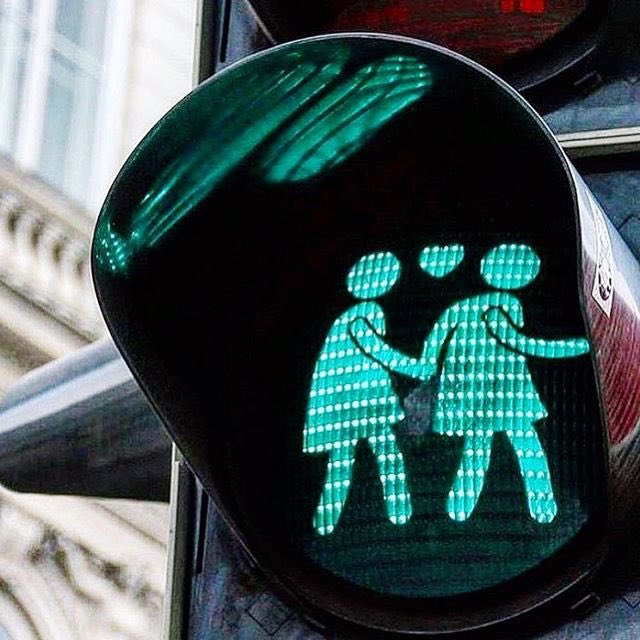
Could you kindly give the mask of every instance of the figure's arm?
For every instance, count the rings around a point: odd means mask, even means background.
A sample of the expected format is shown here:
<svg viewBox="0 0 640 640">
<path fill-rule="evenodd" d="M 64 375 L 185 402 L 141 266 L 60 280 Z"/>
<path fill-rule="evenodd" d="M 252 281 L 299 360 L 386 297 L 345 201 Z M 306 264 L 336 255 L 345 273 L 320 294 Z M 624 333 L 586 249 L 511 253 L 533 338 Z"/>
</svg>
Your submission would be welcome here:
<svg viewBox="0 0 640 640">
<path fill-rule="evenodd" d="M 437 321 L 430 332 L 425 341 L 421 358 L 422 362 L 431 369 L 434 374 L 437 370 L 439 357 L 442 350 L 448 342 L 457 324 L 456 316 L 457 312 L 455 305 L 443 313 Z"/>
<path fill-rule="evenodd" d="M 391 371 L 416 379 L 426 380 L 435 372 L 428 368 L 422 360 L 408 356 L 394 349 L 385 342 L 384 337 L 380 335 L 366 318 L 357 317 L 349 325 L 349 333 L 356 346 L 368 357 Z"/>
<path fill-rule="evenodd" d="M 491 308 L 482 317 L 490 334 L 506 347 L 521 354 L 545 358 L 552 358 L 559 359 L 573 357 L 588 353 L 590 349 L 588 340 L 583 338 L 575 338 L 555 340 L 550 340 L 538 338 L 533 338 L 520 334 L 510 318 L 501 308 Z"/>
</svg>

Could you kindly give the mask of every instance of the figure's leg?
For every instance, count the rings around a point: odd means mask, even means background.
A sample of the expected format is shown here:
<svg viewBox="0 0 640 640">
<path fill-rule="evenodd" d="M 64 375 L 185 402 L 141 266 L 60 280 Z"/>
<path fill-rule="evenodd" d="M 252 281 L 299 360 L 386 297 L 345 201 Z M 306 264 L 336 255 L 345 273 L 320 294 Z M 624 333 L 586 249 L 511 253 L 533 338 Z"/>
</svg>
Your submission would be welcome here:
<svg viewBox="0 0 640 640">
<path fill-rule="evenodd" d="M 490 462 L 493 432 L 479 431 L 475 435 L 465 437 L 461 463 L 456 473 L 455 479 L 447 499 L 447 511 L 450 518 L 457 521 L 465 521 L 470 517 L 474 510 L 482 491 L 487 470 Z"/>
<path fill-rule="evenodd" d="M 557 514 L 557 504 L 554 497 L 547 457 L 532 423 L 524 430 L 508 430 L 506 433 L 516 453 L 527 496 L 529 511 L 532 518 L 541 523 L 551 522 Z"/>
<path fill-rule="evenodd" d="M 379 473 L 383 491 L 388 519 L 394 524 L 405 524 L 410 519 L 412 512 L 411 499 L 406 480 L 406 474 L 403 456 L 397 445 L 395 435 L 388 429 L 384 434 L 367 438 L 370 446 L 377 460 Z"/>
<path fill-rule="evenodd" d="M 320 535 L 326 535 L 332 533 L 340 518 L 350 487 L 355 454 L 355 441 L 346 446 L 331 448 L 325 481 L 318 505 L 315 512 L 313 521 L 314 527 Z"/>
</svg>

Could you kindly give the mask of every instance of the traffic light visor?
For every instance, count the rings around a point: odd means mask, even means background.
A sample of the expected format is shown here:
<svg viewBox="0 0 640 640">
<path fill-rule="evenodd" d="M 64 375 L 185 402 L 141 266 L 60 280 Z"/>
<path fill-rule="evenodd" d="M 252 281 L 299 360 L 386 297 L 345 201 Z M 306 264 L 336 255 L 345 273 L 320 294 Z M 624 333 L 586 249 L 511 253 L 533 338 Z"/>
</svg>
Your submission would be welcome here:
<svg viewBox="0 0 640 640">
<path fill-rule="evenodd" d="M 581 257 L 575 185 L 567 161 L 543 123 L 518 95 L 484 69 L 442 48 L 403 38 L 355 35 L 315 38 L 280 46 L 236 64 L 196 89 L 161 120 L 128 160 L 107 198 L 96 227 L 93 254 L 96 289 L 113 338 L 184 455 L 258 565 L 282 589 L 302 600 L 314 613 L 366 626 L 412 631 L 444 630 L 496 621 L 516 602 L 548 597 L 545 585 L 580 562 L 602 538 L 606 519 L 607 450 L 589 332 L 583 313 Z"/>
</svg>

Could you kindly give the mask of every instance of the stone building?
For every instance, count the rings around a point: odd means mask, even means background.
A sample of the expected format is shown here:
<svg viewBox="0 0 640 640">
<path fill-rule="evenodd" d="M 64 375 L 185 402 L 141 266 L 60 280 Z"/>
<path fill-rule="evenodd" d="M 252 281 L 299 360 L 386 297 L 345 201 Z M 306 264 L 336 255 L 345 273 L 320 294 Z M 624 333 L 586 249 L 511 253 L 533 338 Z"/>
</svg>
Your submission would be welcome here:
<svg viewBox="0 0 640 640">
<path fill-rule="evenodd" d="M 0 261 L 0 395 L 25 372 L 94 341 L 105 333 L 90 279 L 89 254 L 91 235 L 98 209 L 122 162 L 154 122 L 190 89 L 197 0 L 0 0 Z M 168 504 L 11 493 L 0 487 L 0 640 L 151 639 L 160 637 L 164 586 Z"/>
</svg>

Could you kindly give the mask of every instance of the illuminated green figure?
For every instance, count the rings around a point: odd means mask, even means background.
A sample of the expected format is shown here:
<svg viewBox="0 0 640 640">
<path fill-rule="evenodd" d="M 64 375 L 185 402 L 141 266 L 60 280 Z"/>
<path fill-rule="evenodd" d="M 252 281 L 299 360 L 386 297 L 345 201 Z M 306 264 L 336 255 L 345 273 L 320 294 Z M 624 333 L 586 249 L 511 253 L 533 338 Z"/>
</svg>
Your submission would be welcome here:
<svg viewBox="0 0 640 640">
<path fill-rule="evenodd" d="M 452 520 L 463 521 L 471 516 L 481 494 L 490 461 L 493 437 L 496 432 L 505 433 L 515 451 L 523 480 L 531 517 L 541 523 L 551 522 L 558 513 L 546 455 L 533 424 L 548 415 L 529 372 L 526 356 L 563 359 L 587 353 L 590 345 L 586 339 L 547 340 L 527 337 L 518 331 L 524 326 L 522 306 L 517 297 L 506 291 L 525 287 L 535 279 L 540 269 L 540 259 L 532 248 L 526 245 L 509 244 L 496 247 L 487 253 L 481 263 L 481 274 L 485 281 L 497 290 L 456 302 L 441 315 L 426 340 L 421 358 L 415 359 L 394 351 L 365 320 L 357 320 L 350 326 L 354 339 L 371 357 L 392 370 L 407 373 L 420 362 L 423 369 L 418 377 L 425 380 L 435 375 L 440 354 L 444 355 L 432 428 L 438 434 L 465 437 L 462 458 L 447 500 L 447 511 Z"/>
<path fill-rule="evenodd" d="M 314 527 L 320 535 L 332 534 L 340 518 L 350 487 L 357 443 L 364 438 L 376 457 L 388 517 L 391 522 L 399 525 L 407 522 L 412 512 L 402 453 L 398 448 L 391 426 L 403 418 L 404 414 L 392 386 L 388 371 L 377 362 L 364 354 L 354 343 L 349 332 L 349 325 L 355 318 L 365 318 L 380 336 L 386 333 L 384 310 L 373 300 L 387 293 L 399 279 L 401 267 L 398 259 L 392 253 L 383 252 L 364 256 L 354 265 L 347 277 L 347 287 L 352 295 L 362 301 L 347 310 L 332 325 L 314 369 L 308 403 L 303 446 L 305 453 L 329 453 L 329 458 L 323 490 L 314 517 Z"/>
</svg>

